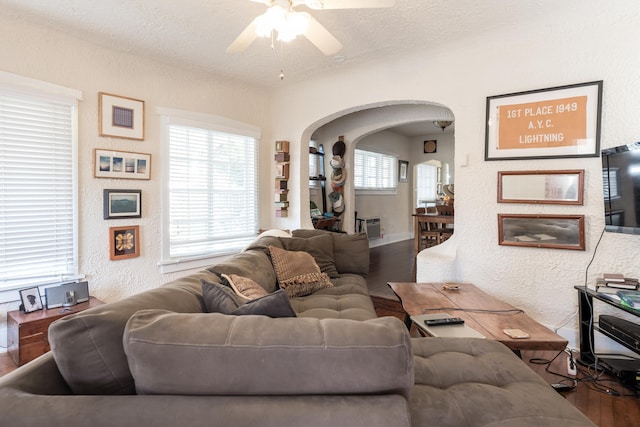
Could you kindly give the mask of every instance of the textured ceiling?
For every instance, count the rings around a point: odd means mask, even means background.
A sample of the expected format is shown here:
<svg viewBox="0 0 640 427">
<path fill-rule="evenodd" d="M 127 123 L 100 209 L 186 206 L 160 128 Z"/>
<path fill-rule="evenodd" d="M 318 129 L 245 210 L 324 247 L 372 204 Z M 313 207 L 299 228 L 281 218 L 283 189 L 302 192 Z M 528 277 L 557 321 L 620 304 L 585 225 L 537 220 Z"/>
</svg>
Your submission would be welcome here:
<svg viewBox="0 0 640 427">
<path fill-rule="evenodd" d="M 550 4 L 556 10 L 560 7 L 555 0 L 397 0 L 395 7 L 380 9 L 349 9 L 312 11 L 303 6 L 297 8 L 308 11 L 345 46 L 340 52 L 346 58 L 341 64 L 324 55 L 303 36 L 285 45 L 283 55 L 278 48 L 273 52 L 267 39 L 258 39 L 242 54 L 227 54 L 225 49 L 251 21 L 266 10 L 265 5 L 247 0 L 0 0 L 1 12 L 44 25 L 103 46 L 185 67 L 195 68 L 266 88 L 274 88 L 311 77 L 337 67 L 345 67 L 367 61 L 380 60 L 406 51 L 436 48 L 443 43 L 463 38 L 498 27 L 540 17 L 549 12 Z M 287 77 L 281 82 L 279 76 L 282 67 Z M 575 0 L 566 0 L 562 2 L 575 4 Z"/>
</svg>

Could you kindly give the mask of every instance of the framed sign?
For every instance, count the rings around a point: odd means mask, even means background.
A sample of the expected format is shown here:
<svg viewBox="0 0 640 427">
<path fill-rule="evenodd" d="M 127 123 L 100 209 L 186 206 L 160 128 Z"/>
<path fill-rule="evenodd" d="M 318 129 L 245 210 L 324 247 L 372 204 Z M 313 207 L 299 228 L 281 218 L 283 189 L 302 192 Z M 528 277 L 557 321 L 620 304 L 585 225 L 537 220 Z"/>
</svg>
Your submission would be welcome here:
<svg viewBox="0 0 640 427">
<path fill-rule="evenodd" d="M 580 250 L 585 250 L 584 215 L 539 215 L 517 214 L 498 214 L 499 245 Z"/>
<path fill-rule="evenodd" d="M 125 190 L 103 189 L 103 215 L 104 219 L 133 218 L 141 218 L 141 190 Z"/>
<path fill-rule="evenodd" d="M 140 247 L 139 226 L 128 226 L 124 227 L 110 227 L 109 231 L 110 239 L 110 260 L 117 260 L 138 257 L 140 254 Z"/>
<path fill-rule="evenodd" d="M 151 154 L 137 153 L 108 150 L 96 149 L 94 159 L 94 176 L 97 178 L 116 178 L 137 179 L 150 180 Z"/>
<path fill-rule="evenodd" d="M 120 138 L 140 140 L 144 140 L 144 101 L 100 92 L 99 95 L 99 135 Z"/>
<path fill-rule="evenodd" d="M 580 157 L 599 157 L 602 92 L 603 81 L 593 82 L 487 97 L 486 109 L 485 160 L 507 160 L 545 158 Z"/>
<path fill-rule="evenodd" d="M 569 205 L 582 205 L 584 189 L 584 170 L 553 170 L 548 171 L 540 170 L 536 171 L 498 171 L 498 203 L 562 204 Z"/>
</svg>

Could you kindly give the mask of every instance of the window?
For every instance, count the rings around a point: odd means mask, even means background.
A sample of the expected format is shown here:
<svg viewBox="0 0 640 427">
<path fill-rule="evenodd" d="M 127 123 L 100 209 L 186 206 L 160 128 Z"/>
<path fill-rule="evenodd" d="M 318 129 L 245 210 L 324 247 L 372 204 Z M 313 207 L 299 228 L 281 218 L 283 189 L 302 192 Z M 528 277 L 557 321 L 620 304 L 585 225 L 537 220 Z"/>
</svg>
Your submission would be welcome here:
<svg viewBox="0 0 640 427">
<path fill-rule="evenodd" d="M 420 164 L 416 166 L 416 176 L 415 180 L 416 192 L 416 197 L 417 207 L 426 207 L 429 202 L 434 202 L 437 198 L 437 167 L 429 164 Z"/>
<path fill-rule="evenodd" d="M 216 123 L 188 122 L 178 119 L 168 119 L 167 123 L 168 163 L 165 168 L 168 172 L 165 177 L 165 186 L 168 190 L 168 202 L 165 206 L 163 230 L 163 257 L 165 265 L 203 259 L 239 251 L 255 238 L 258 227 L 257 148 L 258 140 L 255 133 L 233 129 L 229 131 Z M 176 269 L 192 268 L 193 264 Z"/>
<path fill-rule="evenodd" d="M 0 290 L 5 290 L 71 280 L 78 277 L 77 234 L 77 100 L 81 98 L 81 92 L 5 73 L 0 73 Z"/>
<path fill-rule="evenodd" d="M 380 190 L 387 191 L 391 190 L 395 191 L 397 187 L 396 180 L 397 175 L 396 166 L 398 162 L 396 157 L 388 155 L 370 151 L 356 149 L 354 155 L 354 185 L 356 190 Z"/>
</svg>

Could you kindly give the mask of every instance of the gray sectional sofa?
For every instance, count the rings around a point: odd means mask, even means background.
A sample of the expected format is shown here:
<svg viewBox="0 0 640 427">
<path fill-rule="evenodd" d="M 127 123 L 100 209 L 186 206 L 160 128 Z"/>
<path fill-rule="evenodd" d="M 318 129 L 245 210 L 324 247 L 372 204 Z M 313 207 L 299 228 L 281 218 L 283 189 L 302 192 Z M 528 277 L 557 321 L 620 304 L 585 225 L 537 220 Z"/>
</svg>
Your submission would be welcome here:
<svg viewBox="0 0 640 427">
<path fill-rule="evenodd" d="M 262 236 L 243 252 L 218 265 L 133 296 L 60 319 L 49 330 L 52 351 L 0 378 L 0 410 L 2 425 L 15 426 L 292 426 L 590 426 L 594 425 L 500 343 L 474 339 L 410 338 L 402 321 L 391 317 L 377 318 L 365 281 L 369 266 L 368 242 L 365 235 L 350 235 L 309 230 L 296 230 L 293 237 Z M 271 257 L 275 247 L 292 254 L 307 253 L 332 281 L 309 294 L 291 296 L 300 279 L 284 280 L 287 297 L 277 288 L 282 277 Z M 247 278 L 263 287 L 269 295 L 247 303 L 234 301 L 247 315 L 226 314 L 233 294 L 223 283 L 231 274 Z M 275 299 L 293 309 L 293 317 L 271 317 L 249 313 L 266 308 Z"/>
</svg>

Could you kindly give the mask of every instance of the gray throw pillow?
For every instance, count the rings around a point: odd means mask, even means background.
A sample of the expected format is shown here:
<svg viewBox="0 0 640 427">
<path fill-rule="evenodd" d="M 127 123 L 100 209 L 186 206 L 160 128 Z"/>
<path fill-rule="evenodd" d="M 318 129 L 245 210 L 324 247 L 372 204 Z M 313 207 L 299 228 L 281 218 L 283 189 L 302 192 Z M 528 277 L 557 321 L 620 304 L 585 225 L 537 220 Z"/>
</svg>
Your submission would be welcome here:
<svg viewBox="0 0 640 427">
<path fill-rule="evenodd" d="M 235 294 L 223 285 L 209 282 L 205 280 L 201 280 L 202 286 L 203 299 L 208 312 L 213 313 L 219 313 L 233 315 L 262 315 L 274 318 L 283 317 L 297 317 L 293 308 L 285 291 L 281 289 L 259 298 L 244 303 L 238 300 Z"/>
</svg>

